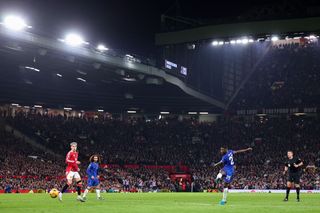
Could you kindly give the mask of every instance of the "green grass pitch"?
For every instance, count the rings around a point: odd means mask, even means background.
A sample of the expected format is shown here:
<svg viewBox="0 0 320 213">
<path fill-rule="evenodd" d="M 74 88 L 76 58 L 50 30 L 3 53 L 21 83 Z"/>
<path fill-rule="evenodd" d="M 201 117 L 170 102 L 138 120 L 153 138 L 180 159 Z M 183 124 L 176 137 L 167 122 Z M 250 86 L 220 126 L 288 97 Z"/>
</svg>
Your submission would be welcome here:
<svg viewBox="0 0 320 213">
<path fill-rule="evenodd" d="M 130 212 L 135 213 L 148 213 L 152 212 L 177 213 L 181 212 L 186 213 L 203 212 L 207 213 L 212 212 L 232 212 L 261 213 L 280 212 L 278 213 L 293 212 L 320 212 L 320 194 L 301 194 L 301 203 L 295 202 L 295 193 L 292 193 L 289 202 L 282 202 L 284 194 L 228 194 L 228 204 L 222 207 L 219 204 L 222 194 L 212 193 L 140 193 L 133 194 L 127 193 L 115 194 L 103 194 L 105 201 L 100 201 L 95 199 L 95 194 L 89 194 L 87 202 L 83 203 L 77 202 L 75 194 L 65 194 L 62 204 L 56 199 L 50 198 L 48 194 L 0 194 L 0 213 L 13 212 L 39 212 L 43 213 L 52 212 L 87 213 L 91 212 L 126 213 Z"/>
</svg>

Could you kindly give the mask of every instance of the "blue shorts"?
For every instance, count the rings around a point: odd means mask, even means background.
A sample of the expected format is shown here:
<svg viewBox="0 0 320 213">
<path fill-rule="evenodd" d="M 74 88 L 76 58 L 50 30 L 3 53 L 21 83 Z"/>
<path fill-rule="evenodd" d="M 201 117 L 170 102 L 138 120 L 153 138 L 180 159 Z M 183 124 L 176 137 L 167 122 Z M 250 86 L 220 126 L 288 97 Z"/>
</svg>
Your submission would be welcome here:
<svg viewBox="0 0 320 213">
<path fill-rule="evenodd" d="M 91 187 L 95 187 L 99 185 L 99 180 L 97 179 L 93 179 L 89 178 L 88 181 L 88 186 Z"/>
<path fill-rule="evenodd" d="M 224 171 L 226 176 L 225 175 L 224 182 L 227 183 L 231 183 L 234 175 L 234 170 L 233 169 L 229 169 L 223 168 Z"/>
</svg>

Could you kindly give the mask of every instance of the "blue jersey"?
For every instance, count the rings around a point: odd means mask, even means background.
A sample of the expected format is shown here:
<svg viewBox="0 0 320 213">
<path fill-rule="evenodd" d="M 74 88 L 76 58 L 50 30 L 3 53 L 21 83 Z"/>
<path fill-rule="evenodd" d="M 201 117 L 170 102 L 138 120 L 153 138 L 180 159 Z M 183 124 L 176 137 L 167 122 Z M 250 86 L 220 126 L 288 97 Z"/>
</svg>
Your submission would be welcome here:
<svg viewBox="0 0 320 213">
<path fill-rule="evenodd" d="M 224 170 L 226 170 L 233 171 L 234 169 L 234 161 L 233 157 L 234 151 L 232 150 L 228 150 L 228 151 L 222 158 L 222 160 L 221 160 L 224 165 Z"/>
<path fill-rule="evenodd" d="M 99 168 L 99 164 L 94 162 L 91 162 L 88 167 L 86 173 L 87 171 L 88 178 L 92 179 L 91 178 L 92 176 L 96 179 L 97 179 Z"/>
<path fill-rule="evenodd" d="M 98 176 L 99 166 L 99 164 L 94 162 L 93 162 L 91 163 L 90 163 L 87 169 L 88 181 L 88 187 L 95 187 L 99 185 L 99 180 L 97 176 Z M 94 177 L 92 180 L 92 176 Z"/>
</svg>

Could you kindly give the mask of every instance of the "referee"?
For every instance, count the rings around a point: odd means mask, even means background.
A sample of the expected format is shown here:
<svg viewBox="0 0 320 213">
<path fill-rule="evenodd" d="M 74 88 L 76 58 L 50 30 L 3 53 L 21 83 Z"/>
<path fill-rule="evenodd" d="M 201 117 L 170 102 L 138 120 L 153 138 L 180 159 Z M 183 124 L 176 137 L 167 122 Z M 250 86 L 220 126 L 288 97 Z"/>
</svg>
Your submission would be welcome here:
<svg viewBox="0 0 320 213">
<path fill-rule="evenodd" d="M 300 158 L 294 157 L 293 153 L 294 152 L 290 150 L 287 152 L 287 156 L 288 158 L 285 165 L 285 169 L 283 173 L 285 175 L 288 171 L 288 178 L 287 183 L 286 196 L 284 200 L 284 201 L 288 201 L 290 190 L 293 184 L 295 185 L 297 196 L 297 202 L 301 201 L 300 200 L 299 193 L 300 195 L 300 187 L 299 182 L 300 184 L 301 167 L 303 166 L 303 163 Z"/>
</svg>

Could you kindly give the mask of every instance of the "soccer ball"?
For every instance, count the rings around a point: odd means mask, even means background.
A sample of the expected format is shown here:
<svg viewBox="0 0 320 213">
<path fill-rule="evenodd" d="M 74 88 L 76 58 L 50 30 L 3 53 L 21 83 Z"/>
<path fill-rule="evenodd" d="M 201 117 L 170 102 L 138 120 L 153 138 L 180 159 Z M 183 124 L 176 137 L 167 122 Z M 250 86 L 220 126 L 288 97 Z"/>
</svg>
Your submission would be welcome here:
<svg viewBox="0 0 320 213">
<path fill-rule="evenodd" d="M 59 192 L 57 189 L 54 188 L 50 190 L 49 194 L 51 198 L 56 198 L 58 196 Z"/>
</svg>

